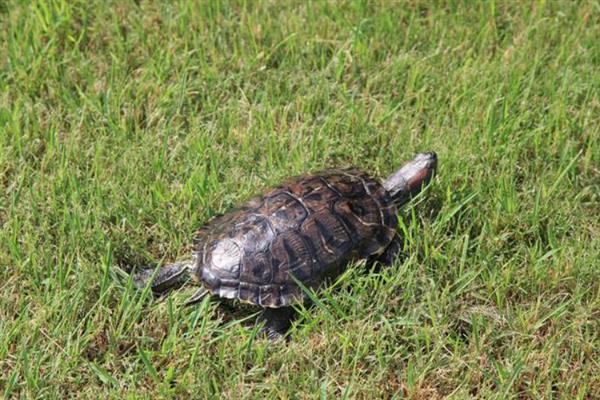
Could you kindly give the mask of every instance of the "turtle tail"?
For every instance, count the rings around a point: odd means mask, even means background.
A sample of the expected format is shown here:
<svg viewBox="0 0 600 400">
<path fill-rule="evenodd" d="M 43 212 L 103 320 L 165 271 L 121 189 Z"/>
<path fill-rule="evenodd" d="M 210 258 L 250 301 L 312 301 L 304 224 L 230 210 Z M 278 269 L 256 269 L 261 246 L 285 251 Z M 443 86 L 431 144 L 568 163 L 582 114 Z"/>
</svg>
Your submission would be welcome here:
<svg viewBox="0 0 600 400">
<path fill-rule="evenodd" d="M 159 269 L 151 268 L 144 269 L 134 274 L 133 279 L 135 286 L 141 289 L 145 288 L 149 283 L 153 292 L 157 294 L 162 294 L 182 286 L 184 284 L 190 279 L 190 271 L 192 270 L 193 264 L 191 260 L 186 262 L 180 262 L 166 265 Z"/>
</svg>

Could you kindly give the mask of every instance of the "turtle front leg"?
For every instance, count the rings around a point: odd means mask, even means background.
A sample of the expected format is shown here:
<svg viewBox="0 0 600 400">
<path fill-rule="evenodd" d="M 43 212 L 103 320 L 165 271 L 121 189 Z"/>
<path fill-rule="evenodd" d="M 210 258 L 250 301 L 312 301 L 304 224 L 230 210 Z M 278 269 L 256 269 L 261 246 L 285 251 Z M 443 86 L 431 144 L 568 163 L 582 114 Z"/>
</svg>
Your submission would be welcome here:
<svg viewBox="0 0 600 400">
<path fill-rule="evenodd" d="M 269 340 L 273 341 L 285 337 L 296 315 L 295 310 L 291 307 L 282 307 L 280 308 L 266 308 L 259 317 L 258 322 L 264 322 L 264 326 L 261 330 L 261 333 L 265 335 Z"/>
<path fill-rule="evenodd" d="M 367 261 L 367 266 L 372 267 L 376 262 L 386 266 L 391 266 L 397 258 L 398 256 L 402 255 L 403 241 L 399 234 L 396 233 L 394 237 L 388 246 L 383 253 L 378 256 L 374 256 L 370 257 Z"/>
</svg>

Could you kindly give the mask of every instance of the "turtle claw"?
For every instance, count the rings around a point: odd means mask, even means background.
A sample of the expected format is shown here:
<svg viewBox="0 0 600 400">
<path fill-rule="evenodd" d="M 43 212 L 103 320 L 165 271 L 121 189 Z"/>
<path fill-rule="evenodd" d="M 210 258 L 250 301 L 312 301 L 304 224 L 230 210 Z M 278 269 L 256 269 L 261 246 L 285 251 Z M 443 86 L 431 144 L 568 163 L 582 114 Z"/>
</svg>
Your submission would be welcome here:
<svg viewBox="0 0 600 400">
<path fill-rule="evenodd" d="M 259 318 L 259 322 L 264 322 L 264 326 L 260 331 L 261 335 L 271 341 L 276 341 L 282 339 L 291 340 L 288 331 L 295 316 L 295 311 L 290 307 L 283 307 L 281 308 L 265 308 Z"/>
<path fill-rule="evenodd" d="M 271 342 L 277 342 L 283 340 L 287 342 L 291 341 L 291 336 L 285 332 L 281 332 L 276 330 L 269 327 L 265 327 L 259 330 L 259 337 L 263 337 Z"/>
</svg>

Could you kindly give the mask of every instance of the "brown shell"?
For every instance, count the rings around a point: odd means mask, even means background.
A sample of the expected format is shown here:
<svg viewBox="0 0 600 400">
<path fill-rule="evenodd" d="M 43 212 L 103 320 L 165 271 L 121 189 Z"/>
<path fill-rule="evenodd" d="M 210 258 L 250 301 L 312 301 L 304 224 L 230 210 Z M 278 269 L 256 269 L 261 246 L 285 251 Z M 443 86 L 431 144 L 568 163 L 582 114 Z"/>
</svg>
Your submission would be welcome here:
<svg viewBox="0 0 600 400">
<path fill-rule="evenodd" d="M 294 178 L 258 197 L 253 198 L 241 207 L 214 218 L 194 234 L 194 253 L 197 277 L 210 292 L 225 298 L 236 299 L 265 307 L 282 307 L 303 299 L 304 295 L 294 278 L 308 287 L 316 287 L 327 277 L 335 276 L 349 260 L 380 254 L 392 240 L 397 223 L 396 209 L 384 187 L 365 173 L 354 169 L 328 171 Z"/>
</svg>

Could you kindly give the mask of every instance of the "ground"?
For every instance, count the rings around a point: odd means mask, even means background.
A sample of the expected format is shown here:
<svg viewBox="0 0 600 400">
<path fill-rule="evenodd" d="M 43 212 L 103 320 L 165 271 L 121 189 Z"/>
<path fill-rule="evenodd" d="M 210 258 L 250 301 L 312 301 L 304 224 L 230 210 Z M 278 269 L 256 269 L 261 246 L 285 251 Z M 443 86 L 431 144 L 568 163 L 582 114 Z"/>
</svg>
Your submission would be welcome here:
<svg viewBox="0 0 600 400">
<path fill-rule="evenodd" d="M 344 1 L 122 2 L 47 0 L 0 2 L 0 398 L 207 398 L 442 398 L 600 398 L 600 4 L 596 1 L 481 2 L 457 1 Z M 188 288 L 162 300 L 137 291 L 117 271 L 186 257 L 192 231 L 207 219 L 288 176 L 327 167 L 357 165 L 383 178 L 416 152 L 435 149 L 440 159 L 439 175 L 428 190 L 400 214 L 405 254 L 389 269 L 369 271 L 358 261 L 310 308 L 300 308 L 290 343 L 270 343 L 257 337 L 252 314 L 233 315 L 211 300 L 186 309 L 180 305 L 195 289 Z"/>
</svg>

